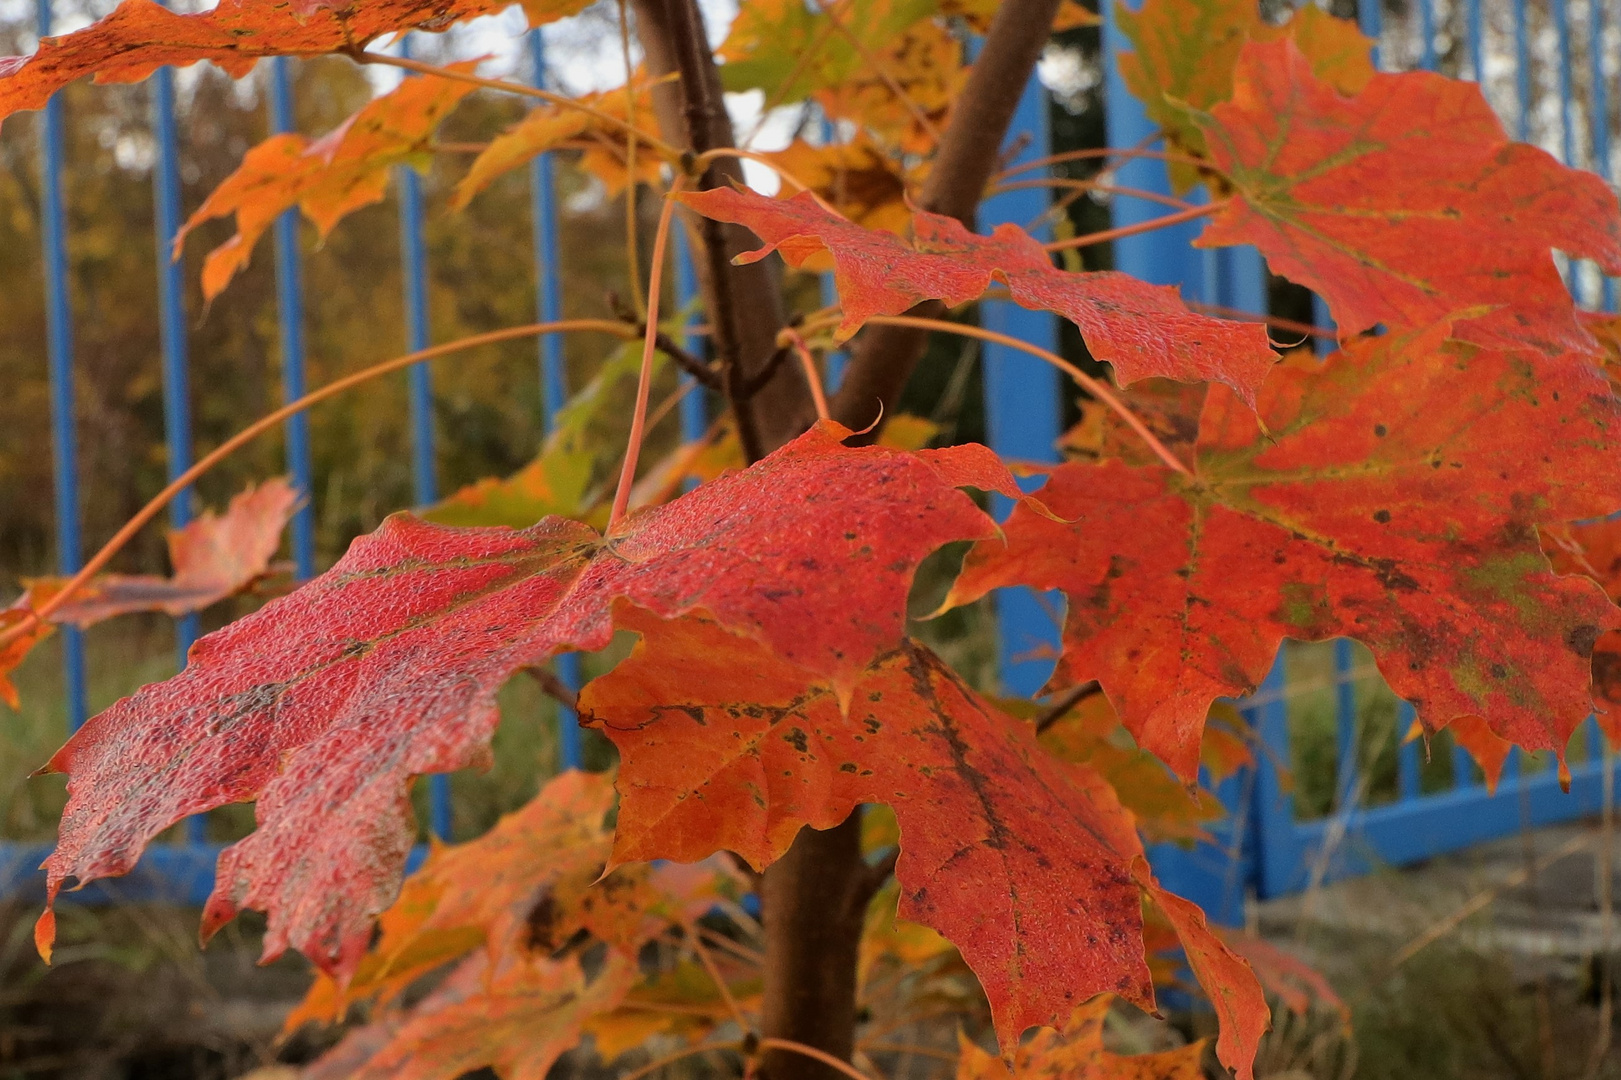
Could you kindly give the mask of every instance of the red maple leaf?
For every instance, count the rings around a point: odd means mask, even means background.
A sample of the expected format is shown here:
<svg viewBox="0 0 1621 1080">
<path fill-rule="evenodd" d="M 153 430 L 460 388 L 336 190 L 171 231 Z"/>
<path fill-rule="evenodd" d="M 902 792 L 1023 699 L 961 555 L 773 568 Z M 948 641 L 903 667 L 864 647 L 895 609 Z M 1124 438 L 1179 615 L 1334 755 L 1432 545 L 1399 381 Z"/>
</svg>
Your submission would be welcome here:
<svg viewBox="0 0 1621 1080">
<path fill-rule="evenodd" d="M 350 973 L 367 946 L 371 918 L 389 906 L 415 832 L 407 795 L 411 776 L 466 767 L 485 759 L 496 718 L 494 694 L 515 670 L 565 648 L 602 648 L 612 639 L 611 600 L 621 596 L 667 616 L 700 609 L 847 693 L 873 658 L 896 647 L 903 631 L 907 591 L 917 562 L 944 542 L 993 535 L 995 526 L 956 485 L 967 481 L 1018 494 L 1011 478 L 987 448 L 972 446 L 914 453 L 842 446 L 848 430 L 826 423 L 743 472 L 724 477 L 666 505 L 630 517 L 606 537 L 579 523 L 551 517 L 526 530 L 448 528 L 399 514 L 356 543 L 332 571 L 196 644 L 186 671 L 118 703 L 86 724 L 47 766 L 71 775 L 57 850 L 47 859 L 48 891 L 130 870 L 149 839 L 182 817 L 257 797 L 258 831 L 224 851 L 203 928 L 209 934 L 246 905 L 268 912 L 267 958 L 293 944 L 332 974 Z M 36 937 L 48 949 L 55 923 L 47 910 Z"/>
<path fill-rule="evenodd" d="M 739 261 L 755 261 L 776 250 L 792 267 L 825 250 L 831 253 L 844 315 L 837 334 L 848 338 L 872 315 L 898 315 L 924 300 L 937 299 L 951 306 L 979 298 L 996 279 L 1006 283 L 1014 301 L 1025 307 L 1053 311 L 1075 322 L 1094 358 L 1111 363 L 1122 385 L 1154 375 L 1188 381 L 1215 380 L 1228 385 L 1249 401 L 1276 360 L 1262 325 L 1229 322 L 1194 314 L 1183 305 L 1175 288 L 1151 285 L 1117 272 L 1072 273 L 1056 268 L 1042 246 L 1016 225 L 1002 224 L 988 237 L 971 233 L 954 219 L 921 211 L 914 212 L 910 242 L 891 232 L 861 227 L 827 210 L 806 192 L 784 201 L 732 188 L 677 195 L 705 217 L 746 225 L 766 242 L 763 248 L 739 257 Z"/>
<path fill-rule="evenodd" d="M 1213 699 L 1251 692 L 1269 668 L 1284 636 L 1314 641 L 1342 635 L 1368 643 L 1393 691 L 1413 703 L 1432 732 L 1459 716 L 1482 715 L 1498 734 L 1530 749 L 1562 748 L 1591 707 L 1587 672 L 1594 641 L 1621 616 L 1592 583 L 1553 574 L 1537 543 L 1537 524 L 1593 515 L 1614 508 L 1621 470 L 1615 447 L 1621 412 L 1599 373 L 1576 358 L 1490 352 L 1447 341 L 1445 324 L 1418 333 L 1358 341 L 1320 366 L 1308 357 L 1280 366 L 1261 394 L 1258 419 L 1226 390 L 1211 388 L 1197 417 L 1192 480 L 1153 464 L 1075 462 L 1059 467 L 1037 496 L 1061 521 L 1019 507 L 1005 525 L 1007 541 L 983 541 L 970 555 L 950 602 L 965 602 L 1001 584 L 1064 589 L 1070 603 L 1056 683 L 1097 679 L 1138 741 L 1189 779 L 1197 773 L 1200 729 Z"/>
<path fill-rule="evenodd" d="M 140 82 L 164 65 L 185 66 L 204 60 L 212 61 L 233 77 L 245 76 L 261 56 L 308 56 L 357 51 L 385 33 L 415 29 L 437 31 L 463 20 L 508 8 L 513 0 L 295 0 L 289 4 L 270 0 L 223 0 L 208 11 L 178 15 L 154 0 L 124 0 L 109 15 L 84 28 L 65 35 L 42 38 L 35 54 L 0 58 L 0 121 L 16 112 L 42 108 L 55 90 L 92 73 L 99 84 Z M 522 0 L 533 26 L 570 15 L 588 6 L 587 0 Z"/>
<path fill-rule="evenodd" d="M 1478 86 L 1431 73 L 1375 74 L 1359 94 L 1348 98 L 1313 74 L 1310 62 L 1290 39 L 1245 45 L 1238 67 L 1233 99 L 1200 116 L 1212 162 L 1229 177 L 1237 192 L 1199 238 L 1200 246 L 1255 244 L 1275 271 L 1312 289 L 1327 301 L 1343 337 L 1383 324 L 1392 329 L 1415 329 L 1475 308 L 1491 308 L 1456 323 L 1457 337 L 1491 347 L 1592 351 L 1594 339 L 1578 322 L 1575 306 L 1556 269 L 1550 248 L 1597 260 L 1611 274 L 1621 273 L 1621 209 L 1606 182 L 1592 173 L 1566 168 L 1541 149 L 1509 141 Z"/>
<path fill-rule="evenodd" d="M 630 657 L 584 690 L 581 715 L 604 730 L 620 750 L 620 805 L 613 862 L 663 857 L 689 861 L 726 849 L 762 868 L 786 851 L 801 827 L 830 829 L 867 801 L 890 804 L 900 827 L 899 917 L 927 925 L 955 944 L 984 987 L 1004 1050 L 1010 1052 L 1030 1025 L 1060 1025 L 1082 1001 L 1108 991 L 1151 1010 L 1153 991 L 1142 940 L 1141 890 L 1172 907 L 1146 873 L 1133 820 L 1108 784 L 1091 766 L 1061 763 L 1037 746 L 1032 728 L 983 701 L 929 651 L 911 643 L 876 660 L 856 683 L 846 712 L 833 688 L 707 619 L 663 620 L 622 603 L 618 624 L 643 636 Z M 1265 1005 L 1242 963 L 1233 958 L 1209 990 L 1241 998 L 1223 1059 L 1243 1069 L 1265 1024 Z M 1202 926 L 1178 923 L 1189 953 L 1226 952 Z"/>
</svg>

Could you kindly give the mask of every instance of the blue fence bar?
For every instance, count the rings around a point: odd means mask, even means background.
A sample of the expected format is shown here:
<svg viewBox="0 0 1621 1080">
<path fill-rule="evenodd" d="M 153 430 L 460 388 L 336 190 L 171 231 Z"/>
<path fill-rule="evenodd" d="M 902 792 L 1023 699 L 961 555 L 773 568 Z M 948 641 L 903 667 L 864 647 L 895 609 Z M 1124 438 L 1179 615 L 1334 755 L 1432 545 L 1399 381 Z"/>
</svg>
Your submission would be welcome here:
<svg viewBox="0 0 1621 1080">
<path fill-rule="evenodd" d="M 545 152 L 532 159 L 530 170 L 532 225 L 537 288 L 537 313 L 541 322 L 552 322 L 561 319 L 562 303 L 558 225 L 553 157 Z M 558 334 L 545 334 L 539 340 L 542 395 L 543 432 L 548 435 L 555 427 L 557 415 L 567 402 L 568 395 L 563 338 Z M 582 766 L 581 732 L 575 712 L 559 703 L 557 723 L 559 767 L 566 769 Z M 527 36 L 532 85 L 544 89 L 546 78 L 544 39 L 539 29 L 532 29 Z M 573 691 L 582 685 L 579 654 L 567 653 L 557 656 L 553 664 L 559 679 Z"/>
<path fill-rule="evenodd" d="M 1061 423 L 1061 389 L 1056 370 L 1036 356 L 1004 346 L 988 343 L 982 349 L 987 433 L 990 445 L 1006 457 L 1039 461 L 1054 460 Z M 1057 643 L 1054 609 L 1031 589 L 998 590 L 994 600 L 999 630 L 999 669 L 1004 687 L 1011 693 L 1027 695 L 1039 690 L 1053 668 L 1051 658 L 1030 655 Z M 1053 351 L 1059 346 L 1056 316 L 997 300 L 980 304 L 981 325 Z M 1049 154 L 1048 94 L 1034 76 L 1023 91 L 1011 126 L 1012 138 L 1023 140 L 1012 166 L 1032 161 Z M 980 208 L 979 227 L 987 232 L 1004 221 L 1024 225 L 1048 211 L 1050 195 L 1042 188 L 1006 191 L 987 198 Z M 994 513 L 1002 518 L 1012 507 L 1005 497 L 993 496 Z"/>
<path fill-rule="evenodd" d="M 65 208 L 62 189 L 64 121 L 62 98 L 57 95 L 46 105 L 41 122 L 41 204 L 44 275 L 46 293 L 49 379 L 56 520 L 57 569 L 66 576 L 78 571 L 82 560 L 81 514 L 78 478 L 73 359 L 74 348 L 66 239 Z M 63 627 L 61 632 L 70 730 L 77 730 L 89 715 L 83 633 L 75 627 Z M 39 36 L 50 35 L 52 23 L 50 0 L 39 0 L 37 10 Z"/>
<path fill-rule="evenodd" d="M 1593 156 L 1592 169 L 1607 181 L 1612 179 L 1608 78 L 1604 66 L 1605 5 L 1597 0 L 1589 0 L 1588 42 L 1589 46 L 1590 127 Z M 1601 302 L 1604 309 L 1614 313 L 1617 309 L 1617 292 L 1615 279 L 1605 276 L 1601 288 Z"/>
<path fill-rule="evenodd" d="M 291 402 L 307 393 L 304 335 L 303 291 L 298 212 L 291 208 L 280 215 L 275 225 L 276 288 L 284 401 Z M 312 461 L 307 413 L 299 412 L 285 422 L 286 461 L 294 485 L 307 500 L 290 523 L 292 553 L 297 577 L 304 580 L 315 575 Z M 272 131 L 279 134 L 294 131 L 289 60 L 277 56 L 269 61 L 269 106 Z"/>
<path fill-rule="evenodd" d="M 676 308 L 682 313 L 684 330 L 682 345 L 693 357 L 705 356 L 703 338 L 690 331 L 697 326 L 697 313 L 692 305 L 699 296 L 699 286 L 686 231 L 680 221 L 674 221 L 671 230 L 675 279 Z M 680 421 L 683 441 L 690 443 L 703 439 L 709 425 L 708 406 L 704 388 L 689 375 L 683 377 L 683 396 L 680 402 Z"/>
</svg>

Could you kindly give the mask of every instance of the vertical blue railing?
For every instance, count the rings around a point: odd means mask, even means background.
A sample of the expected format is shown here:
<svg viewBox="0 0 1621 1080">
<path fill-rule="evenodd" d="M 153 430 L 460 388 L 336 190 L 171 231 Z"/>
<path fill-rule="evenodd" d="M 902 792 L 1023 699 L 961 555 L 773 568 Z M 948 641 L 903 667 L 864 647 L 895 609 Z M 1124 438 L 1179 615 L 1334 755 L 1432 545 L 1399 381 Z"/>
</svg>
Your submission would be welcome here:
<svg viewBox="0 0 1621 1080">
<path fill-rule="evenodd" d="M 63 100 L 59 94 L 48 102 L 42 119 L 40 148 L 42 161 L 41 206 L 44 272 L 47 307 L 47 338 L 58 571 L 66 576 L 78 571 L 82 560 L 81 513 L 78 477 L 73 358 L 74 350 L 63 194 L 64 140 Z M 69 728 L 75 731 L 89 716 L 83 632 L 74 627 L 63 627 L 62 634 Z M 37 27 L 41 38 L 51 34 L 52 12 L 50 0 L 37 0 Z"/>
<path fill-rule="evenodd" d="M 303 398 L 307 390 L 304 330 L 302 259 L 300 250 L 298 210 L 290 208 L 278 217 L 274 232 L 277 304 L 284 403 Z M 314 525 L 312 463 L 308 415 L 302 411 L 288 418 L 284 426 L 286 463 L 294 486 L 307 500 L 290 522 L 292 552 L 296 577 L 301 580 L 315 576 Z M 269 109 L 272 132 L 280 134 L 295 131 L 288 59 L 277 56 L 269 61 Z"/>
<path fill-rule="evenodd" d="M 530 168 L 532 223 L 537 289 L 537 313 L 541 322 L 559 321 L 562 310 L 561 273 L 558 264 L 559 243 L 553 156 L 545 152 L 533 158 Z M 549 435 L 555 428 L 557 416 L 568 400 L 563 340 L 560 334 L 543 334 L 539 340 L 544 434 Z M 557 723 L 559 767 L 566 769 L 582 767 L 581 733 L 576 712 L 559 703 Z M 543 36 L 537 27 L 527 34 L 532 84 L 537 88 L 545 88 L 546 67 Z M 577 653 L 560 654 L 554 662 L 557 676 L 569 689 L 577 691 L 581 685 L 580 659 Z"/>
</svg>

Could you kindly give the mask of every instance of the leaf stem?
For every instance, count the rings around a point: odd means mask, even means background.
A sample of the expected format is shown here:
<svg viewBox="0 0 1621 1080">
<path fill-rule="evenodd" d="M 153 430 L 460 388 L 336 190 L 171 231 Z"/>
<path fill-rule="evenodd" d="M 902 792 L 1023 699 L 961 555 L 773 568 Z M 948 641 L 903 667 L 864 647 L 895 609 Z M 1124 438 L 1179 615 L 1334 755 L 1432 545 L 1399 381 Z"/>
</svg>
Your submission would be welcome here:
<svg viewBox="0 0 1621 1080">
<path fill-rule="evenodd" d="M 826 203 L 814 193 L 809 185 L 762 153 L 735 147 L 717 147 L 694 156 L 692 173 L 700 175 L 711 161 L 724 157 L 732 157 L 753 161 L 770 169 L 778 176 L 794 187 L 796 191 L 812 191 L 813 196 L 826 208 Z"/>
<path fill-rule="evenodd" d="M 608 523 L 610 533 L 627 511 L 633 486 L 641 445 L 645 432 L 651 385 L 653 355 L 656 349 L 658 311 L 667 243 L 677 200 L 673 197 L 684 187 L 685 177 L 679 175 L 670 190 L 666 193 L 655 236 L 648 287 L 648 301 L 642 360 L 630 434 Z"/>
<path fill-rule="evenodd" d="M 1191 206 L 1187 209 L 1146 221 L 1083 235 L 1050 243 L 1043 245 L 1049 252 L 1082 247 L 1157 230 L 1172 225 L 1210 215 L 1224 208 L 1227 204 L 1227 199 L 1200 206 Z"/>
<path fill-rule="evenodd" d="M 687 941 L 714 984 L 728 1011 L 741 1030 L 746 1035 L 754 1029 L 739 1007 L 713 957 L 704 945 L 696 932 L 689 932 Z"/>
<path fill-rule="evenodd" d="M 370 51 L 358 51 L 348 54 L 359 63 L 400 67 L 420 73 L 472 84 L 483 88 L 535 98 L 563 107 L 581 111 L 624 131 L 634 139 L 642 140 L 677 167 L 683 152 L 664 140 L 637 127 L 629 121 L 575 99 L 538 88 L 506 80 L 491 79 L 414 60 Z"/>
<path fill-rule="evenodd" d="M 740 1053 L 740 1044 L 735 1041 L 729 1042 L 713 1042 L 687 1048 L 656 1059 L 641 1067 L 622 1076 L 617 1080 L 637 1080 L 682 1059 L 715 1050 L 726 1050 Z"/>
<path fill-rule="evenodd" d="M 799 1054 L 811 1058 L 839 1071 L 853 1080 L 872 1080 L 868 1076 L 836 1057 L 823 1051 L 796 1041 L 773 1037 L 760 1038 L 758 1045 L 762 1049 L 776 1049 Z"/>
<path fill-rule="evenodd" d="M 819 372 L 814 357 L 807 346 L 803 337 L 791 326 L 783 330 L 780 336 L 792 347 L 800 362 L 813 399 L 817 415 L 820 420 L 830 420 L 828 403 Z"/>
<path fill-rule="evenodd" d="M 1020 173 L 1076 160 L 1103 158 L 1147 158 L 1190 165 L 1205 170 L 1216 171 L 1210 162 L 1193 156 L 1172 152 L 1152 150 L 1140 147 L 1122 148 L 1097 147 L 1074 150 L 1045 156 L 1010 167 L 993 177 L 993 182 L 1002 183 L 1008 178 Z"/>
<path fill-rule="evenodd" d="M 897 315 L 868 317 L 867 323 L 903 326 L 959 334 L 1018 349 L 1044 360 L 1070 376 L 1076 383 L 1117 413 L 1167 466 L 1188 479 L 1194 479 L 1191 470 L 1172 453 L 1125 404 L 1112 389 L 1056 354 L 1012 336 L 968 324 L 950 322 L 943 320 Z"/>
<path fill-rule="evenodd" d="M 1309 336 L 1337 339 L 1337 332 L 1331 329 L 1277 316 L 1260 314 L 1226 306 L 1205 303 L 1194 301 L 1186 301 L 1188 307 L 1200 312 L 1240 321 L 1261 322 L 1269 327 Z"/>
<path fill-rule="evenodd" d="M 1099 191 L 1107 194 L 1131 197 L 1154 202 L 1177 209 L 1188 209 L 1198 205 L 1165 194 L 1127 186 L 1115 185 L 1098 181 L 1048 177 L 1021 180 L 1012 180 L 995 185 L 988 194 L 993 195 L 1008 191 L 1035 188 L 1053 188 L 1080 191 Z"/>
<path fill-rule="evenodd" d="M 474 335 L 389 359 L 338 379 L 266 415 L 236 433 L 183 472 L 136 513 L 54 595 L 28 613 L 33 616 L 0 632 L 0 646 L 20 637 L 72 598 L 114 555 L 183 490 L 232 453 L 291 416 L 375 378 L 427 361 L 486 345 L 519 338 L 574 331 L 594 331 L 630 338 L 634 329 L 622 323 L 599 319 L 575 319 L 523 325 Z"/>
</svg>

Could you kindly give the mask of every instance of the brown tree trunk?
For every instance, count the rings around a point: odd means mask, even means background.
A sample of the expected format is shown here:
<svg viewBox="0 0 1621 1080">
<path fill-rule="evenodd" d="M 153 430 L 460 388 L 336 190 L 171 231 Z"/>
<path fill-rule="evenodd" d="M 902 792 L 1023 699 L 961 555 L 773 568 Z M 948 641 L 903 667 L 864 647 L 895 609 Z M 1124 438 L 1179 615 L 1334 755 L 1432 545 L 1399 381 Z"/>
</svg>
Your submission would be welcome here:
<svg viewBox="0 0 1621 1080">
<path fill-rule="evenodd" d="M 861 858 L 859 809 L 844 824 L 825 832 L 803 829 L 785 856 L 765 871 L 761 893 L 765 937 L 762 1036 L 798 1042 L 847 1061 L 852 1055 L 856 1020 L 858 950 L 866 907 L 881 879 Z M 753 396 L 738 391 L 770 361 L 784 317 L 779 260 L 734 267 L 731 257 L 758 245 L 748 230 L 685 215 L 713 337 L 747 459 L 755 460 L 803 432 L 815 417 L 808 387 L 796 366 L 786 364 Z M 996 162 L 983 148 L 1002 145 L 1018 99 L 1046 40 L 1059 0 L 1006 0 L 997 12 L 970 80 L 953 114 L 922 197 L 923 207 L 970 222 Z M 663 138 L 698 153 L 733 144 L 733 132 L 723 104 L 720 82 L 696 0 L 632 0 L 650 75 L 679 74 L 681 82 L 655 89 L 655 109 Z M 882 326 L 863 333 L 833 413 L 854 428 L 871 424 L 881 402 L 888 414 L 922 352 L 927 335 Z M 843 1080 L 836 1070 L 805 1055 L 774 1049 L 762 1056 L 762 1074 L 769 1080 Z M 742 180 L 736 159 L 720 158 L 700 177 L 700 189 Z"/>
</svg>

